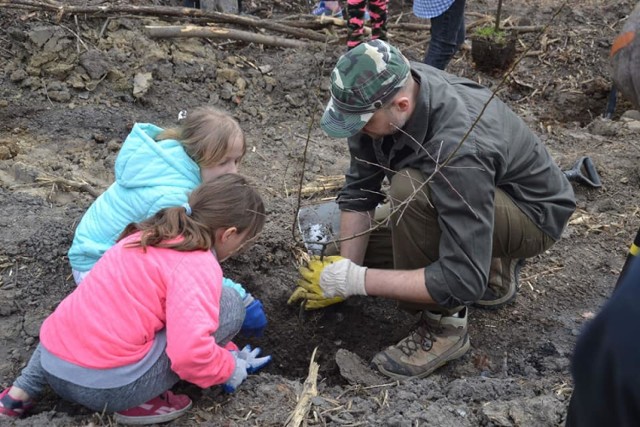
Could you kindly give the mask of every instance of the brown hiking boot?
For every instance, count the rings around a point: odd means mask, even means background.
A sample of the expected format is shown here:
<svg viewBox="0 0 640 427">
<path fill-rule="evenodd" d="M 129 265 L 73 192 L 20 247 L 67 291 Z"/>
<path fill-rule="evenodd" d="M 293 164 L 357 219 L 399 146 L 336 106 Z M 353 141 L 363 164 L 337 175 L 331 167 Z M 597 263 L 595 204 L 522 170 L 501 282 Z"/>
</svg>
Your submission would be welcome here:
<svg viewBox="0 0 640 427">
<path fill-rule="evenodd" d="M 409 335 L 394 346 L 391 346 L 379 353 L 373 358 L 372 363 L 381 373 L 393 378 L 401 379 L 426 377 L 442 365 L 463 355 L 469 350 L 470 344 L 467 329 L 467 308 L 465 307 L 459 313 L 459 317 L 439 315 L 425 310 L 415 329 Z"/>
<path fill-rule="evenodd" d="M 492 258 L 489 276 L 488 286 L 482 298 L 473 305 L 487 309 L 498 309 L 508 304 L 514 300 L 519 287 L 518 279 L 520 271 L 524 263 L 524 259 L 506 258 Z"/>
</svg>

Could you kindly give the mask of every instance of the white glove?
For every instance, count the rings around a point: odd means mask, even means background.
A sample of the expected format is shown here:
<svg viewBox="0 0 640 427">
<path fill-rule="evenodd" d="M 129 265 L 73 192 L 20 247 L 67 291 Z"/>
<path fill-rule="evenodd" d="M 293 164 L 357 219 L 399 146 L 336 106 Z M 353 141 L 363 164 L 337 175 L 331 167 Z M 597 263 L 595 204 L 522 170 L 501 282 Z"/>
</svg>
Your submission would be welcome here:
<svg viewBox="0 0 640 427">
<path fill-rule="evenodd" d="M 247 377 L 248 375 L 247 369 L 249 365 L 247 361 L 239 357 L 238 356 L 237 352 L 232 352 L 236 363 L 234 371 L 231 376 L 223 386 L 223 390 L 227 393 L 233 393 Z"/>
<path fill-rule="evenodd" d="M 359 266 L 347 258 L 326 266 L 322 271 L 320 277 L 320 286 L 326 298 L 339 297 L 346 298 L 353 295 L 367 295 L 365 288 L 365 278 L 367 267 Z"/>
</svg>

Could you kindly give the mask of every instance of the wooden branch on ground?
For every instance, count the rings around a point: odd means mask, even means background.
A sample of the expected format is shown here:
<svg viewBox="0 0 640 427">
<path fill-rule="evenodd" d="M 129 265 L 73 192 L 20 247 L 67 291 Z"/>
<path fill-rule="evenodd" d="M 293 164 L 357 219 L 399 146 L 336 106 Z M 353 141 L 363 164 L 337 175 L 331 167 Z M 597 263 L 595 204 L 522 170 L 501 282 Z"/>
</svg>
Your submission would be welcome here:
<svg viewBox="0 0 640 427">
<path fill-rule="evenodd" d="M 296 406 L 296 407 L 285 423 L 285 427 L 297 427 L 303 424 L 310 409 L 313 397 L 317 396 L 317 380 L 319 365 L 314 361 L 317 349 L 316 346 L 312 354 L 310 363 L 308 376 L 303 385 L 303 390 Z"/>
<path fill-rule="evenodd" d="M 48 185 L 52 184 L 70 188 L 86 192 L 95 198 L 97 198 L 100 196 L 101 192 L 97 190 L 87 183 L 85 182 L 74 181 L 59 177 L 40 176 L 36 178 L 36 185 Z"/>
<path fill-rule="evenodd" d="M 202 27 L 190 25 L 184 26 L 144 26 L 149 36 L 153 38 L 178 38 L 195 37 L 218 38 L 237 40 L 257 43 L 265 45 L 289 48 L 300 48 L 309 46 L 308 42 L 299 41 L 275 36 L 259 34 L 238 30 L 216 27 Z"/>
<path fill-rule="evenodd" d="M 311 183 L 301 188 L 300 192 L 302 196 L 310 196 L 318 193 L 340 189 L 344 184 L 344 175 L 338 175 L 334 176 L 321 177 L 319 178 L 313 183 Z"/>
<path fill-rule="evenodd" d="M 83 5 L 70 5 L 53 1 L 45 2 L 34 0 L 0 0 L 0 8 L 28 8 L 32 10 L 46 11 L 56 13 L 57 20 L 61 20 L 64 15 L 84 14 L 101 17 L 119 14 L 162 17 L 205 18 L 213 22 L 239 25 L 254 28 L 260 28 L 321 42 L 326 41 L 326 36 L 312 31 L 278 23 L 271 20 L 258 19 L 237 15 L 191 8 L 160 6 L 140 6 L 116 4 L 105 4 L 97 6 Z"/>
</svg>

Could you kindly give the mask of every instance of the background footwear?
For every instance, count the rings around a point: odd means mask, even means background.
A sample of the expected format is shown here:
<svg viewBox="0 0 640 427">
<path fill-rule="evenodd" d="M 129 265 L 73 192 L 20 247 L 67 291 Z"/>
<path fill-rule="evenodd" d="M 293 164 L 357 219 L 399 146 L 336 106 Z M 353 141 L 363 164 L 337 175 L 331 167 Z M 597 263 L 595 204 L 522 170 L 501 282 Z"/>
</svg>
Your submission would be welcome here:
<svg viewBox="0 0 640 427">
<path fill-rule="evenodd" d="M 398 379 L 419 378 L 425 377 L 451 360 L 459 358 L 469 350 L 470 344 L 467 329 L 467 308 L 463 308 L 458 314 L 459 317 L 447 316 L 424 311 L 422 317 L 414 331 L 396 345 L 390 347 L 379 353 L 373 358 L 372 363 L 380 372 L 390 377 Z"/>
<path fill-rule="evenodd" d="M 116 412 L 114 418 L 118 423 L 134 425 L 143 425 L 168 422 L 179 417 L 192 407 L 192 402 L 188 396 L 173 394 L 170 390 L 147 402 L 135 407 L 122 411 Z"/>
<path fill-rule="evenodd" d="M 493 258 L 492 260 L 488 285 L 482 298 L 473 305 L 487 309 L 498 309 L 510 303 L 515 299 L 519 286 L 519 276 L 521 268 L 525 263 L 525 259 L 505 258 Z"/>
<path fill-rule="evenodd" d="M 22 401 L 20 400 L 14 399 L 7 394 L 12 387 L 8 387 L 0 395 L 0 418 L 17 418 L 21 417 L 32 408 L 34 404 L 33 400 Z"/>
</svg>

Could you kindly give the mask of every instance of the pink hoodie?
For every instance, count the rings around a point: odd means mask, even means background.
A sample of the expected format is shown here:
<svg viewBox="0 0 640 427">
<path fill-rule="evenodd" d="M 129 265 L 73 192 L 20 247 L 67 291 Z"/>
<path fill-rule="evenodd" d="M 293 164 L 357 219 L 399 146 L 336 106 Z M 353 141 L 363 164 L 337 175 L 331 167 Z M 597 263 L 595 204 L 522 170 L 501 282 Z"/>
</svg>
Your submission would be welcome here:
<svg viewBox="0 0 640 427">
<path fill-rule="evenodd" d="M 77 289 L 62 301 L 55 311 L 43 323 L 40 333 L 41 344 L 51 353 L 64 360 L 83 367 L 98 369 L 121 367 L 141 360 L 151 347 L 156 332 L 166 327 L 167 335 L 167 354 L 172 363 L 171 368 L 180 378 L 204 388 L 226 382 L 234 371 L 235 361 L 230 352 L 216 343 L 212 335 L 219 326 L 219 304 L 222 286 L 222 269 L 210 251 L 181 252 L 170 249 L 149 247 L 145 253 L 139 248 L 125 248 L 126 244 L 140 237 L 136 234 L 126 238 L 108 250 Z"/>
</svg>

